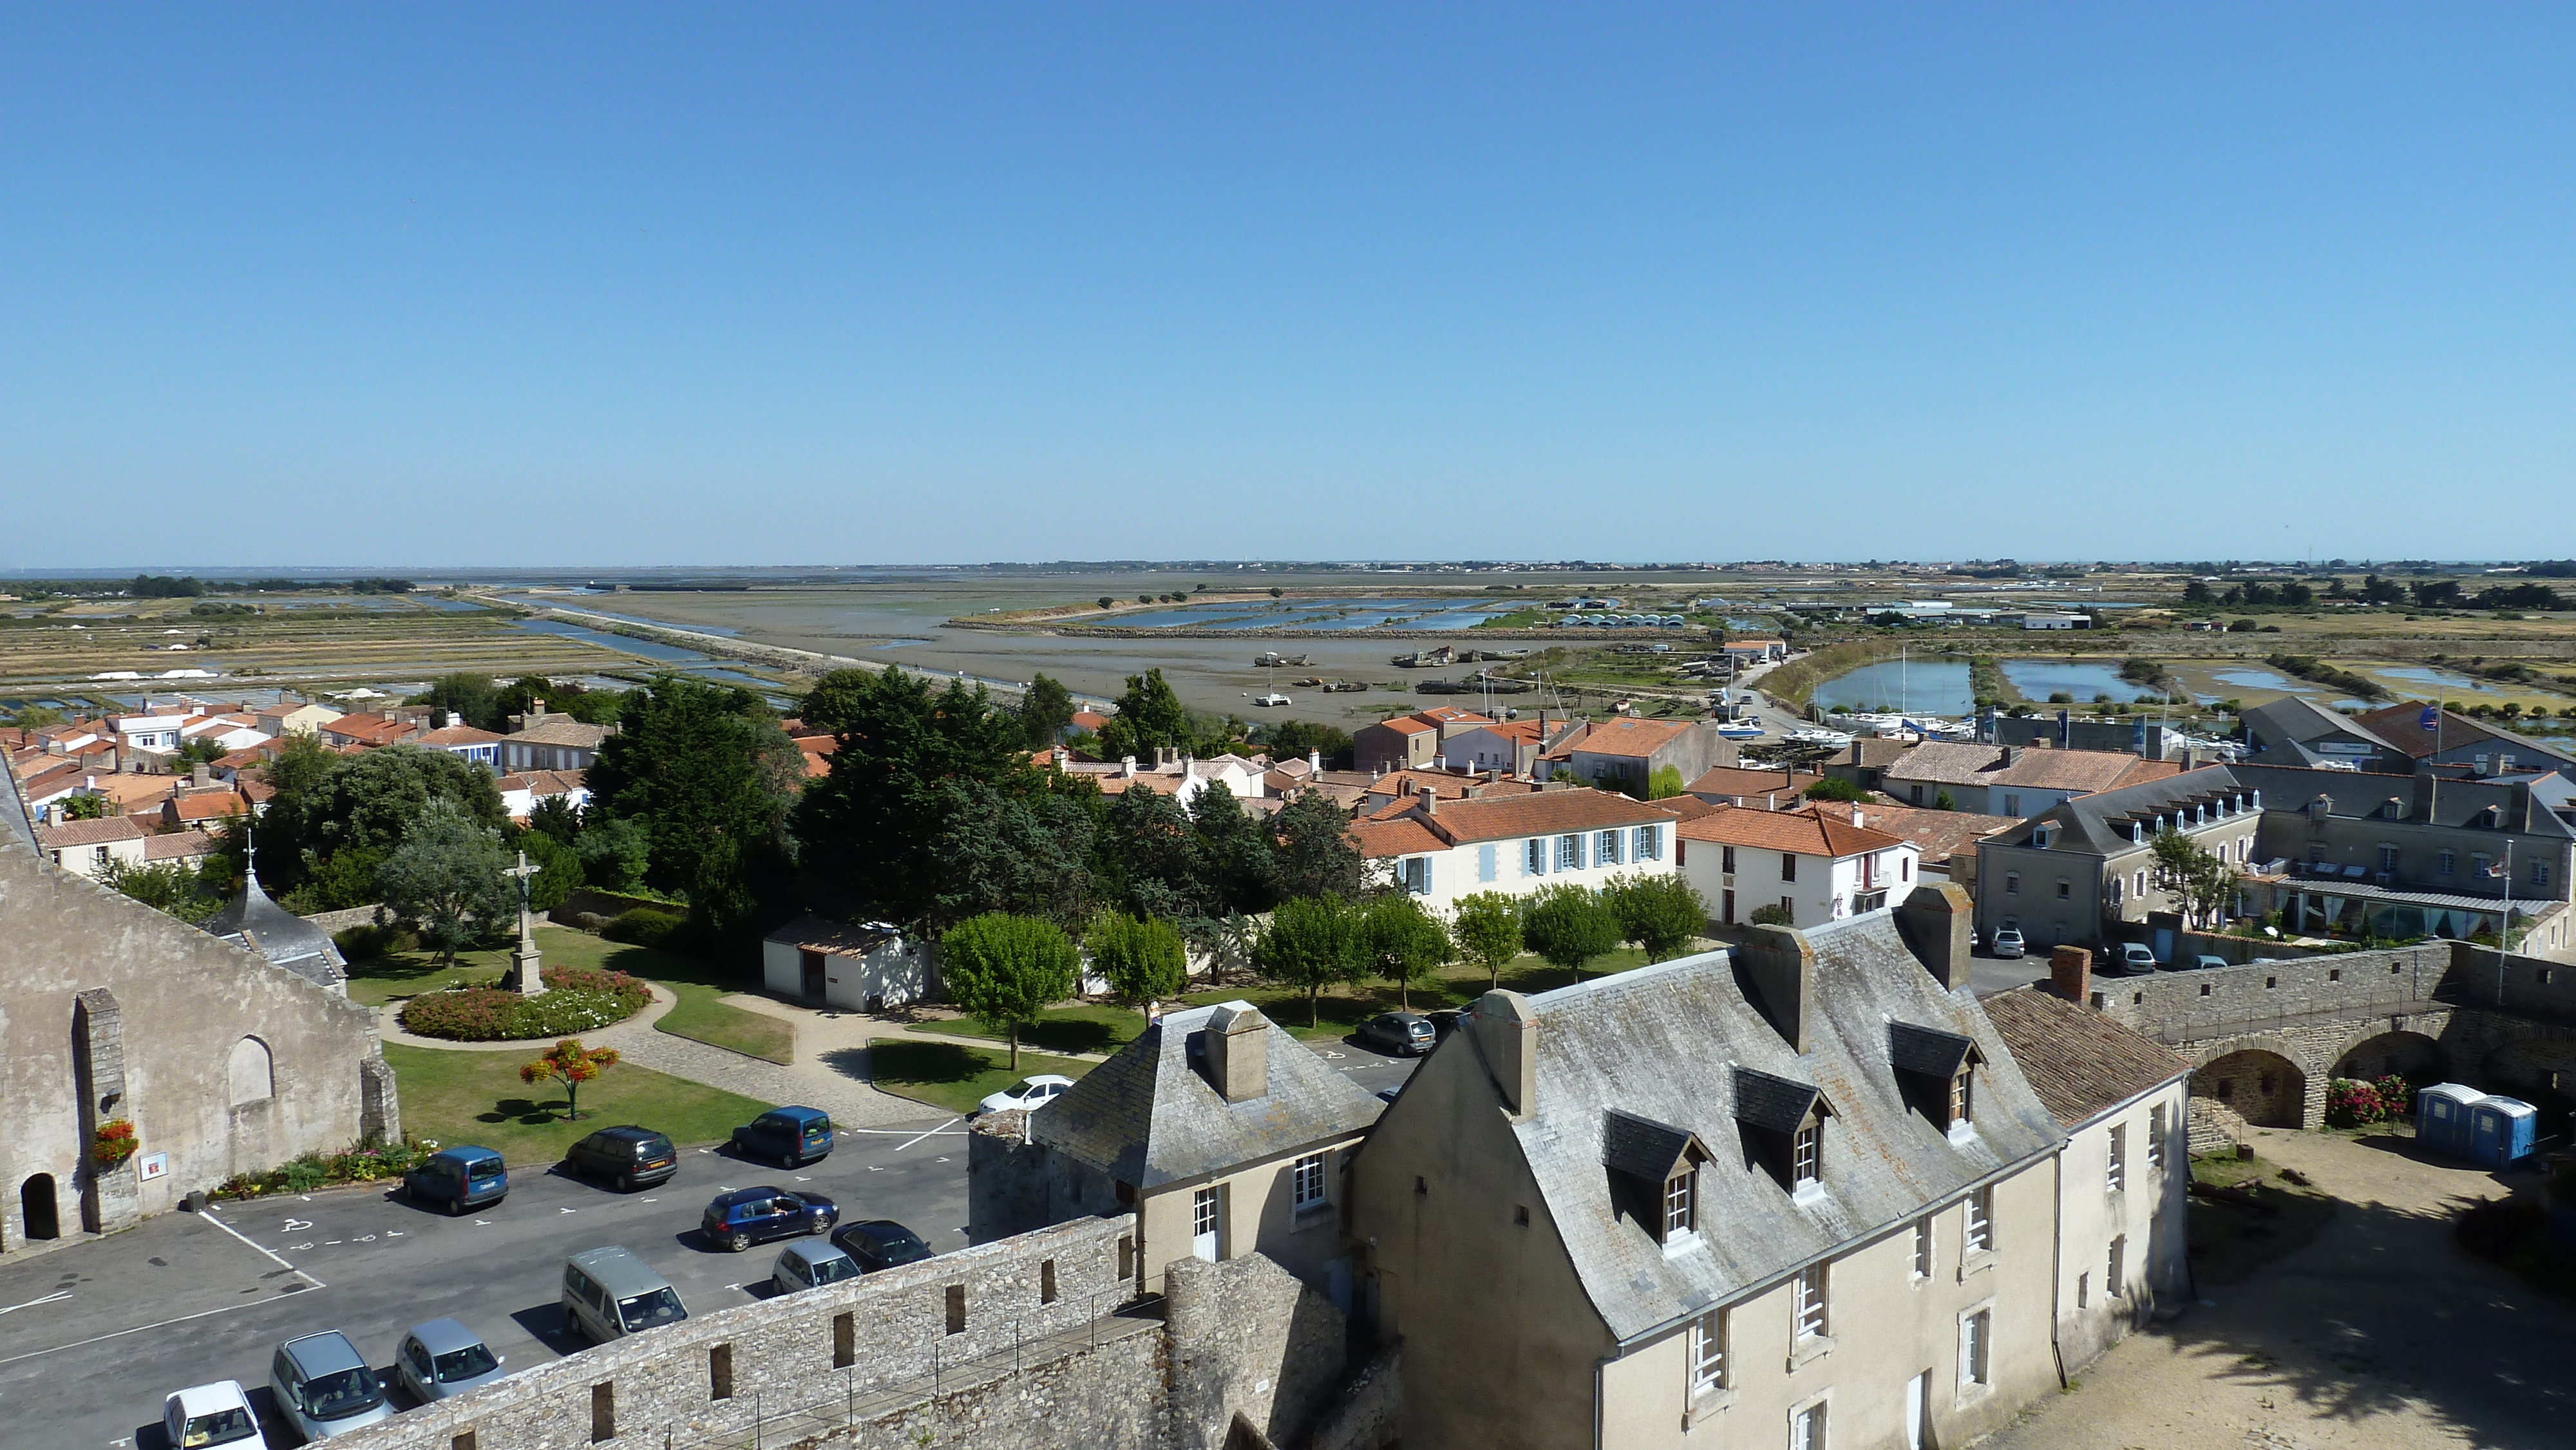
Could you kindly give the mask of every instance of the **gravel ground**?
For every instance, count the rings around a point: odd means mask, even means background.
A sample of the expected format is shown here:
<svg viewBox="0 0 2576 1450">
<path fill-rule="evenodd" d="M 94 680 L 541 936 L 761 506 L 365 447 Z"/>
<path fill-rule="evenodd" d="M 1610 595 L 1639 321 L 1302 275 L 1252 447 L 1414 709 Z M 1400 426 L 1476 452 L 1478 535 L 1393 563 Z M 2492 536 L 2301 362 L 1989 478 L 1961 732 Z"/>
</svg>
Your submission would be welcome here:
<svg viewBox="0 0 2576 1450">
<path fill-rule="evenodd" d="M 2459 1251 L 2451 1237 L 2451 1212 L 2460 1201 L 2504 1194 L 2496 1176 L 2417 1156 L 2412 1141 L 2261 1132 L 2255 1144 L 2263 1158 L 2300 1169 L 2343 1202 L 2318 1239 L 2231 1287 L 2203 1286 L 2204 1302 L 2169 1324 L 2136 1334 L 2081 1371 L 2078 1389 L 2042 1404 L 1985 1443 L 1992 1450 L 2213 1450 L 2251 1445 L 2283 1450 L 2417 1450 L 2435 1445 L 2554 1450 L 2576 1444 L 2576 1379 L 2566 1357 L 2576 1342 L 2576 1312 Z"/>
</svg>

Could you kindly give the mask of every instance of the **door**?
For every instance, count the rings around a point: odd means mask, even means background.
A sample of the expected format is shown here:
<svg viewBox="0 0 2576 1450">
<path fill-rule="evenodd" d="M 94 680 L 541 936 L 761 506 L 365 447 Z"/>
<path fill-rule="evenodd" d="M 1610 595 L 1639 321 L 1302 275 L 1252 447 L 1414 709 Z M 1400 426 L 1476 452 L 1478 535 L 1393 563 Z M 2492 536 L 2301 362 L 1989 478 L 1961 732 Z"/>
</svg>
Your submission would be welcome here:
<svg viewBox="0 0 2576 1450">
<path fill-rule="evenodd" d="M 1212 1186 L 1195 1190 L 1193 1197 L 1192 1252 L 1198 1259 L 1213 1262 L 1220 1260 L 1221 1194 L 1219 1187 Z"/>
<path fill-rule="evenodd" d="M 801 991 L 804 996 L 818 999 L 825 996 L 827 981 L 826 959 L 824 953 L 808 949 L 800 951 Z"/>
<path fill-rule="evenodd" d="M 1910 1380 L 1905 1390 L 1905 1438 L 1903 1442 L 1907 1450 L 1924 1450 L 1928 1400 L 1929 1376 L 1928 1371 L 1917 1375 Z"/>
<path fill-rule="evenodd" d="M 1722 921 L 1726 924 L 1733 925 L 1736 920 L 1736 893 L 1732 888 L 1723 890 Z"/>
</svg>

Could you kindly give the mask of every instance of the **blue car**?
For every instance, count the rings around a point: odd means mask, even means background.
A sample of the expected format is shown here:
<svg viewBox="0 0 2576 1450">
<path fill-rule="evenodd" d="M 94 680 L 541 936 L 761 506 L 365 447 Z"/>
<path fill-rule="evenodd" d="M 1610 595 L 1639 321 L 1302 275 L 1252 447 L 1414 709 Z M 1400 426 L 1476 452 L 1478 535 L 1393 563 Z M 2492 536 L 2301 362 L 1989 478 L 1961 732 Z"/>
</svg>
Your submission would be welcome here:
<svg viewBox="0 0 2576 1450">
<path fill-rule="evenodd" d="M 746 1155 L 774 1159 L 790 1170 L 827 1157 L 836 1141 L 829 1115 L 821 1110 L 802 1106 L 785 1106 L 764 1113 L 752 1123 L 732 1130 L 732 1144 Z"/>
<path fill-rule="evenodd" d="M 732 1252 L 742 1252 L 758 1242 L 784 1237 L 827 1233 L 838 1220 L 837 1204 L 823 1195 L 764 1186 L 725 1193 L 710 1201 L 702 1220 L 702 1230 L 708 1243 Z"/>
<path fill-rule="evenodd" d="M 444 1148 L 405 1174 L 403 1184 L 407 1196 L 416 1204 L 442 1206 L 453 1216 L 500 1201 L 509 1190 L 504 1160 L 495 1150 L 473 1146 Z"/>
</svg>

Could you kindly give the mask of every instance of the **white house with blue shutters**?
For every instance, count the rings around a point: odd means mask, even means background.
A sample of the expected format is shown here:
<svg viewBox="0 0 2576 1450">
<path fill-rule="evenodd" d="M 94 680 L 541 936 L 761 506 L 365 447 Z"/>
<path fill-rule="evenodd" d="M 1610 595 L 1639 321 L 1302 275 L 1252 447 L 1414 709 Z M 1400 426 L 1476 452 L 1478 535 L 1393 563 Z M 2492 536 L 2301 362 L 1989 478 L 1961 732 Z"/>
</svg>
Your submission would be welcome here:
<svg viewBox="0 0 2576 1450">
<path fill-rule="evenodd" d="M 1389 805 L 1353 824 L 1352 835 L 1377 880 L 1405 888 L 1433 908 L 1446 909 L 1461 897 L 1486 890 L 1524 897 L 1558 881 L 1597 888 L 1623 872 L 1673 870 L 1674 816 L 1622 794 L 1575 787 L 1482 798 L 1442 797 L 1428 784 L 1416 797 Z"/>
</svg>

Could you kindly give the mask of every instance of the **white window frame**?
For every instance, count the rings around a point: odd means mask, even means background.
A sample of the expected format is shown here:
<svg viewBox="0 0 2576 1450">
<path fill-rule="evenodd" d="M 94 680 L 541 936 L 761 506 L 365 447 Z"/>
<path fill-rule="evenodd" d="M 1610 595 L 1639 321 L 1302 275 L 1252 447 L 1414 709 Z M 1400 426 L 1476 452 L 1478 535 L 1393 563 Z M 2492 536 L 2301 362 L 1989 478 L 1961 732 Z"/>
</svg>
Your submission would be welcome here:
<svg viewBox="0 0 2576 1450">
<path fill-rule="evenodd" d="M 1822 1119 L 1813 1119 L 1797 1130 L 1793 1137 L 1791 1189 L 1795 1192 L 1820 1184 Z"/>
<path fill-rule="evenodd" d="M 1664 1240 L 1668 1247 L 1695 1237 L 1696 1212 L 1696 1167 L 1686 1167 L 1665 1181 L 1662 1193 Z"/>
<path fill-rule="evenodd" d="M 1993 1252 L 1994 1230 L 1992 1215 L 1992 1187 L 1988 1185 L 1971 1191 L 1963 1201 L 1962 1254 L 1967 1255 Z"/>
<path fill-rule="evenodd" d="M 1547 837 L 1533 837 L 1524 841 L 1523 862 L 1523 875 L 1528 876 L 1542 876 L 1547 874 Z"/>
<path fill-rule="evenodd" d="M 1819 1396 L 1815 1400 L 1798 1404 L 1789 1411 L 1789 1450 L 1828 1450 L 1830 1432 L 1829 1397 Z"/>
<path fill-rule="evenodd" d="M 1911 1278 L 1918 1283 L 1931 1279 L 1935 1262 L 1935 1217 L 1927 1214 L 1917 1219 L 1913 1226 Z"/>
<path fill-rule="evenodd" d="M 1727 1310 L 1706 1311 L 1691 1323 L 1688 1348 L 1689 1390 L 1693 1400 L 1727 1388 Z"/>
<path fill-rule="evenodd" d="M 1560 872 L 1582 870 L 1584 857 L 1583 838 L 1580 833 L 1574 833 L 1557 837 L 1556 862 L 1555 869 Z"/>
<path fill-rule="evenodd" d="M 2113 1193 L 2124 1193 L 2127 1183 L 2127 1124 L 2112 1124 L 2108 1130 L 2108 1153 L 2106 1169 L 2106 1191 Z"/>
<path fill-rule="evenodd" d="M 1992 1386 L 1992 1338 L 1993 1326 L 1991 1300 L 1960 1313 L 1958 1379 L 1961 1397 L 1965 1399 L 1989 1391 Z"/>
<path fill-rule="evenodd" d="M 1623 863 L 1621 832 L 1616 829 L 1605 829 L 1595 833 L 1593 845 L 1593 855 L 1597 866 L 1615 866 Z"/>
<path fill-rule="evenodd" d="M 1318 1152 L 1295 1159 L 1291 1167 L 1293 1209 L 1299 1211 L 1330 1202 L 1325 1154 Z"/>
<path fill-rule="evenodd" d="M 1828 1336 L 1830 1330 L 1830 1265 L 1820 1260 L 1799 1271 L 1793 1281 L 1792 1305 L 1793 1313 L 1793 1344 Z"/>
<path fill-rule="evenodd" d="M 2151 1172 L 2163 1169 L 2165 1152 L 2164 1139 L 2167 1128 L 2166 1104 L 2151 1105 L 2146 1147 L 2146 1163 Z"/>
</svg>

